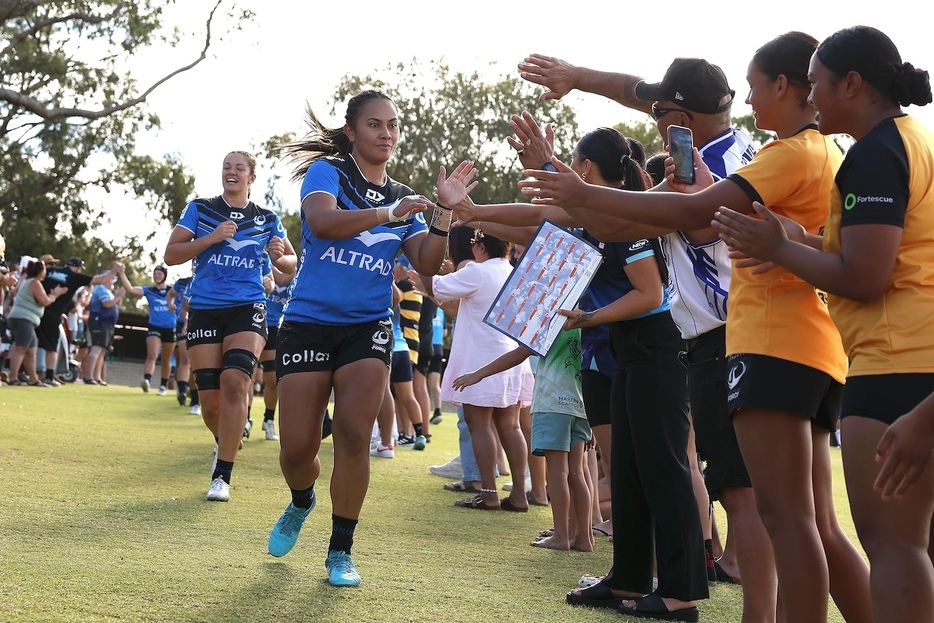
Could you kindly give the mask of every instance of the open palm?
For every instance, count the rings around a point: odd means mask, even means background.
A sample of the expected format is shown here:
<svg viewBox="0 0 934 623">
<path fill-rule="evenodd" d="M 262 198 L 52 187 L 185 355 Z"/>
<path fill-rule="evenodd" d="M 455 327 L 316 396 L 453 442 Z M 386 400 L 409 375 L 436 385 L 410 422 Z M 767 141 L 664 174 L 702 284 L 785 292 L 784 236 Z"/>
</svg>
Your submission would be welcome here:
<svg viewBox="0 0 934 623">
<path fill-rule="evenodd" d="M 452 208 L 466 198 L 469 193 L 476 187 L 479 181 L 472 181 L 478 171 L 470 161 L 462 161 L 452 172 L 450 176 L 446 175 L 445 167 L 440 167 L 436 191 L 437 201 L 446 207 Z"/>
</svg>

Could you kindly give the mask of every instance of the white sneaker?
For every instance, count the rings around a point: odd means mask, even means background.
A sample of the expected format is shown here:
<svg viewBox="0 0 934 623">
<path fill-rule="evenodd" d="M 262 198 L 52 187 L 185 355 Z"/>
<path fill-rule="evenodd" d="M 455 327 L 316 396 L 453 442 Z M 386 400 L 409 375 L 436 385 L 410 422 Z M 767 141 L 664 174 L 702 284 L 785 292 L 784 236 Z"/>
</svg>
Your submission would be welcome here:
<svg viewBox="0 0 934 623">
<path fill-rule="evenodd" d="M 144 392 L 144 393 L 148 393 L 150 388 L 150 381 L 146 379 L 143 379 L 140 384 L 140 386 Z"/>
<path fill-rule="evenodd" d="M 230 495 L 230 486 L 222 478 L 218 477 L 213 480 L 205 498 L 209 501 L 229 501 Z"/>
<path fill-rule="evenodd" d="M 376 446 L 371 449 L 370 454 L 371 456 L 381 458 L 394 458 L 394 449 L 393 445 L 383 446 L 380 442 Z"/>
<path fill-rule="evenodd" d="M 445 464 L 430 467 L 430 473 L 434 475 L 450 479 L 450 478 L 461 479 L 463 475 L 463 471 L 460 456 L 458 455 Z"/>
<path fill-rule="evenodd" d="M 160 387 L 157 392 L 158 397 L 159 396 L 166 396 L 167 394 L 167 388 L 164 386 L 160 386 Z"/>
<path fill-rule="evenodd" d="M 268 421 L 264 421 L 262 427 L 266 434 L 266 440 L 278 440 L 279 436 L 277 433 L 274 421 L 269 419 Z"/>
<path fill-rule="evenodd" d="M 196 404 L 191 406 L 190 411 L 189 410 L 190 415 L 195 415 L 200 416 L 201 414 L 201 408 L 200 404 Z"/>
</svg>

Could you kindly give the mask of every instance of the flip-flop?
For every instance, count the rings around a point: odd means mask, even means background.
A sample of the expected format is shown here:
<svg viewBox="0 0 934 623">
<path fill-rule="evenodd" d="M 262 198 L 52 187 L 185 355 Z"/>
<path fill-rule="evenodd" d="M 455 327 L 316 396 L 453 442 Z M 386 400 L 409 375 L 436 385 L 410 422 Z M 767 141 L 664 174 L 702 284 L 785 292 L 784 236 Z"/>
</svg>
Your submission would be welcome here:
<svg viewBox="0 0 934 623">
<path fill-rule="evenodd" d="M 628 601 L 634 601 L 634 607 L 630 608 L 620 604 L 617 609 L 619 613 L 637 618 L 646 618 L 671 621 L 680 621 L 688 623 L 697 623 L 699 619 L 699 611 L 697 606 L 669 611 L 662 598 L 656 593 L 652 593 L 643 598 Z"/>
<path fill-rule="evenodd" d="M 455 502 L 455 506 L 462 508 L 472 509 L 487 510 L 493 511 L 500 510 L 500 506 L 490 506 L 485 503 L 481 495 L 479 494 L 471 498 L 462 499 Z"/>
<path fill-rule="evenodd" d="M 601 582 L 599 582 L 583 589 L 574 589 L 566 594 L 566 602 L 570 605 L 577 605 L 598 608 L 618 608 L 625 598 L 614 596 L 611 588 Z"/>
<path fill-rule="evenodd" d="M 508 497 L 500 499 L 500 508 L 505 511 L 517 512 L 522 513 L 527 513 L 529 509 L 528 506 L 524 507 L 520 507 L 513 504 Z"/>
<path fill-rule="evenodd" d="M 448 491 L 452 491 L 462 493 L 473 493 L 480 494 L 479 490 L 475 488 L 472 484 L 460 481 L 444 484 L 443 488 Z"/>
<path fill-rule="evenodd" d="M 594 536 L 598 536 L 611 537 L 610 533 L 596 526 L 593 526 L 592 529 Z"/>
</svg>

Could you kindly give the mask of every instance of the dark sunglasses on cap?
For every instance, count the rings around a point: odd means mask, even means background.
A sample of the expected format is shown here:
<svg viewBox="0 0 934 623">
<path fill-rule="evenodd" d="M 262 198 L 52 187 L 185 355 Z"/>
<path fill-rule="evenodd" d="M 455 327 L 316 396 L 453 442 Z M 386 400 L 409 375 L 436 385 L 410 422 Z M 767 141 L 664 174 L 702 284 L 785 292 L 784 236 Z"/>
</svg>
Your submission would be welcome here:
<svg viewBox="0 0 934 623">
<path fill-rule="evenodd" d="M 652 115 L 654 119 L 659 120 L 663 116 L 670 113 L 675 112 L 680 112 L 686 115 L 689 119 L 693 120 L 693 116 L 691 112 L 687 110 L 683 109 L 675 108 L 664 108 L 660 107 L 656 104 L 652 104 Z"/>
</svg>

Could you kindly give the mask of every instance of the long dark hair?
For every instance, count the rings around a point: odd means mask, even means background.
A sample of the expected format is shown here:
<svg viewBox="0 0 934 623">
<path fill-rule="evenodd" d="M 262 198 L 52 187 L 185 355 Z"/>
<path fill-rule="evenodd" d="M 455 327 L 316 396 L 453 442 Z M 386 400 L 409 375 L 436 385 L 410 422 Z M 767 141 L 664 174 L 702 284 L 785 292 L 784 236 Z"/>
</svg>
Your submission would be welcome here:
<svg viewBox="0 0 934 623">
<path fill-rule="evenodd" d="M 611 183 L 630 190 L 639 191 L 645 190 L 651 186 L 651 179 L 641 166 L 645 159 L 645 150 L 641 143 L 634 139 L 628 139 L 613 128 L 601 127 L 584 135 L 575 147 L 579 157 L 593 162 L 604 179 Z"/>
<path fill-rule="evenodd" d="M 884 97 L 900 105 L 926 105 L 933 101 L 928 71 L 917 69 L 909 63 L 903 62 L 897 48 L 888 36 L 876 29 L 868 26 L 856 26 L 838 31 L 820 43 L 816 51 L 817 59 L 835 75 L 841 78 L 851 71 L 858 73 L 864 81 L 871 85 Z"/>
<path fill-rule="evenodd" d="M 292 176 L 292 181 L 301 181 L 311 164 L 320 157 L 335 155 L 348 155 L 353 145 L 344 132 L 344 128 L 328 128 L 318 118 L 309 104 L 306 108 L 306 121 L 310 131 L 300 140 L 286 143 L 281 146 L 284 156 L 297 164 Z M 345 124 L 353 126 L 360 116 L 362 107 L 370 100 L 381 99 L 392 100 L 389 96 L 379 90 L 365 90 L 353 96 L 348 102 L 345 117 Z"/>
</svg>

